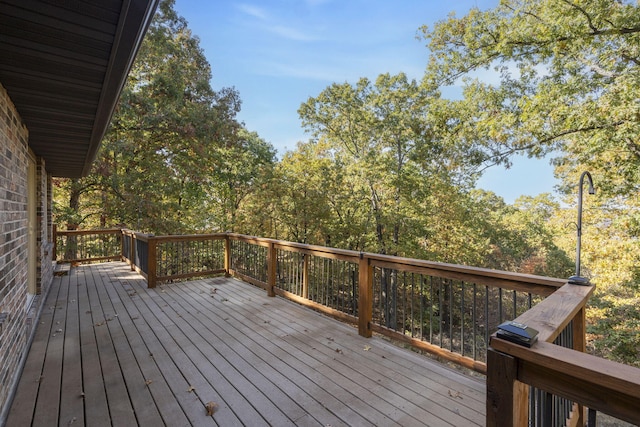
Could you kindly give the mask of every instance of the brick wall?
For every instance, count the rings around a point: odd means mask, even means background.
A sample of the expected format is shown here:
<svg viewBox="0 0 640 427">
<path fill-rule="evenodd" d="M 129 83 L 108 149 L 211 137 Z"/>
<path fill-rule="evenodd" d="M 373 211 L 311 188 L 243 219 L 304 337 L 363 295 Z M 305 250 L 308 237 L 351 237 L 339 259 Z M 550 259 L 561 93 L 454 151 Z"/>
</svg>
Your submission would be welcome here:
<svg viewBox="0 0 640 427">
<path fill-rule="evenodd" d="M 0 312 L 8 313 L 8 317 L 1 327 L 0 334 L 0 402 L 3 406 L 9 394 L 15 373 L 18 367 L 27 342 L 26 327 L 27 269 L 27 209 L 28 133 L 15 109 L 4 88 L 0 85 L 0 223 L 2 228 L 0 232 Z"/>
<path fill-rule="evenodd" d="M 0 83 L 0 313 L 8 313 L 7 319 L 0 325 L 0 424 L 19 371 L 22 358 L 26 354 L 29 339 L 42 299 L 36 296 L 30 310 L 27 312 L 28 278 L 28 238 L 27 190 L 29 157 L 28 142 L 28 132 L 4 87 Z M 53 269 L 51 261 L 50 228 L 51 217 L 50 202 L 51 179 L 47 175 L 43 159 L 37 161 L 37 191 L 38 202 L 36 212 L 38 221 L 36 253 L 38 257 L 37 288 L 44 293 L 48 290 L 53 278 Z"/>
</svg>

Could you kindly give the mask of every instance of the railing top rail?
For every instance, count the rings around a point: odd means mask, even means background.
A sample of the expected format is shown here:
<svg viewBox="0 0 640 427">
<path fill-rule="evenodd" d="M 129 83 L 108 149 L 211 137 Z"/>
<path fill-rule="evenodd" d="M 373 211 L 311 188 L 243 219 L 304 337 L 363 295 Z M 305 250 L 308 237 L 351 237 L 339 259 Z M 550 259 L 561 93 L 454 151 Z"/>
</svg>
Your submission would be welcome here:
<svg viewBox="0 0 640 427">
<path fill-rule="evenodd" d="M 269 244 L 273 244 L 282 249 L 290 248 L 316 254 L 320 256 L 333 254 L 352 259 L 354 262 L 363 257 L 369 259 L 373 265 L 392 267 L 402 270 L 430 272 L 445 272 L 457 274 L 459 279 L 491 284 L 487 279 L 515 283 L 523 283 L 537 285 L 535 289 L 527 289 L 536 294 L 548 295 L 566 284 L 566 280 L 541 276 L 460 265 L 387 255 L 332 248 L 321 246 L 270 239 L 233 233 L 228 233 L 229 237 L 233 239 L 250 241 L 265 246 Z"/>
<path fill-rule="evenodd" d="M 547 342 L 539 342 L 530 348 L 525 347 L 493 337 L 490 344 L 494 349 L 519 359 L 518 368 L 518 379 L 524 383 L 583 404 L 589 407 L 634 424 L 640 424 L 640 393 L 640 369 L 567 348 Z"/>
<path fill-rule="evenodd" d="M 148 242 L 149 237 L 153 237 L 153 235 L 151 234 L 147 234 L 127 229 L 122 229 L 121 231 L 123 235 L 130 235 L 135 236 L 136 239 Z"/>
<path fill-rule="evenodd" d="M 161 236 L 147 235 L 147 239 L 152 239 L 161 242 L 189 241 L 200 240 L 222 240 L 226 238 L 226 233 L 214 233 L 212 234 L 199 234 L 177 235 L 163 235 Z"/>
<path fill-rule="evenodd" d="M 517 318 L 516 321 L 527 325 L 539 331 L 538 340 L 544 342 L 553 342 L 575 316 L 586 304 L 594 291 L 594 286 L 583 286 L 570 284 L 566 284 L 542 301 L 537 304 Z"/>
<path fill-rule="evenodd" d="M 109 229 L 91 229 L 85 230 L 87 229 L 77 230 L 56 230 L 56 235 L 75 235 L 98 234 L 112 234 L 121 233 L 122 229 L 116 228 L 111 228 Z"/>
</svg>

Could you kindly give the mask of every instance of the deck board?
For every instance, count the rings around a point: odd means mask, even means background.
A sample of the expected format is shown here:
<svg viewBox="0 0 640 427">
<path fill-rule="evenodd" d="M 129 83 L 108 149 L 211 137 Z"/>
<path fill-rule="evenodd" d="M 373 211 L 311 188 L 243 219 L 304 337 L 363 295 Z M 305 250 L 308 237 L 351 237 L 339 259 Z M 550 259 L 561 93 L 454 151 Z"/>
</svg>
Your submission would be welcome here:
<svg viewBox="0 0 640 427">
<path fill-rule="evenodd" d="M 6 426 L 81 425 L 258 426 L 262 425 L 335 426 L 351 425 L 446 426 L 484 425 L 485 383 L 464 375 L 378 337 L 367 339 L 359 336 L 356 329 L 281 298 L 269 298 L 263 290 L 234 279 L 219 277 L 158 286 L 147 290 L 145 280 L 123 263 L 115 262 L 72 268 L 67 276 L 56 277 L 42 314 Z M 218 407 L 213 416 L 208 416 L 204 406 L 213 401 Z"/>
</svg>

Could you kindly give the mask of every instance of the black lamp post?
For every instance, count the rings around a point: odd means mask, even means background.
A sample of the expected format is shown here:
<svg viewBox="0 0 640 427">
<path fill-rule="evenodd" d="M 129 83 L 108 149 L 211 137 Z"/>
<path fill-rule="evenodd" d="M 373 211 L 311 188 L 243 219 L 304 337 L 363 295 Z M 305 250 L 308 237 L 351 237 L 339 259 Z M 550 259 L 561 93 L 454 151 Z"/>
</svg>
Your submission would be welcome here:
<svg viewBox="0 0 640 427">
<path fill-rule="evenodd" d="M 574 276 L 569 277 L 568 282 L 572 284 L 581 285 L 590 285 L 589 280 L 580 275 L 581 266 L 580 259 L 581 246 L 582 226 L 582 208 L 583 190 L 584 178 L 587 177 L 589 182 L 589 188 L 588 190 L 589 194 L 595 194 L 595 191 L 592 178 L 590 172 L 585 171 L 581 175 L 579 183 L 578 206 L 577 234 L 576 255 L 576 270 Z"/>
</svg>

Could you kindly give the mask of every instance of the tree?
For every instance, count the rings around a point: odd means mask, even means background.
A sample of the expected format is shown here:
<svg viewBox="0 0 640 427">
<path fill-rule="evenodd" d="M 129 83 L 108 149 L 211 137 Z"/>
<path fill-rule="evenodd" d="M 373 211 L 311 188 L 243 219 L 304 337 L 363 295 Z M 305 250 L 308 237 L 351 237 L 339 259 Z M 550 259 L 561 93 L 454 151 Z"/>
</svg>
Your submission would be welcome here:
<svg viewBox="0 0 640 427">
<path fill-rule="evenodd" d="M 472 177 L 464 173 L 467 162 L 460 162 L 462 150 L 457 146 L 450 144 L 451 140 L 436 132 L 437 126 L 445 122 L 439 115 L 430 115 L 429 108 L 439 100 L 438 94 L 426 91 L 401 73 L 395 76 L 387 74 L 380 75 L 373 84 L 364 77 L 355 84 L 333 84 L 315 98 L 311 98 L 298 109 L 303 125 L 311 132 L 316 143 L 321 142 L 331 148 L 335 160 L 347 166 L 350 182 L 356 183 L 355 192 L 367 195 L 366 202 L 375 241 L 374 252 L 400 254 L 413 245 L 417 236 L 424 236 L 424 231 L 415 220 L 416 209 L 425 207 L 416 197 L 419 193 L 423 199 L 440 182 L 472 181 Z"/>
<path fill-rule="evenodd" d="M 220 165 L 229 150 L 242 149 L 245 141 L 235 117 L 240 108 L 239 94 L 234 90 L 226 88 L 215 92 L 210 86 L 211 70 L 197 39 L 191 33 L 185 20 L 175 13 L 173 0 L 164 0 L 160 4 L 129 75 L 91 175 L 82 182 L 92 182 L 93 191 L 85 195 L 88 204 L 91 197 L 102 205 L 104 223 L 126 224 L 138 230 L 159 233 L 192 232 L 209 224 L 202 209 L 204 202 L 209 194 L 207 188 L 213 173 L 222 169 Z"/>
<path fill-rule="evenodd" d="M 201 203 L 203 211 L 200 216 L 211 223 L 200 229 L 211 229 L 211 225 L 222 231 L 233 231 L 251 228 L 251 215 L 247 215 L 241 207 L 243 203 L 254 193 L 260 193 L 262 188 L 271 181 L 275 164 L 275 151 L 272 146 L 262 139 L 254 132 L 249 132 L 243 128 L 239 131 L 235 140 L 231 143 L 219 148 L 216 153 L 215 169 L 209 170 L 207 174 L 208 178 L 204 186 L 206 197 Z"/>
<path fill-rule="evenodd" d="M 572 209 L 558 209 L 551 219 L 557 233 L 554 239 L 558 247 L 570 254 L 575 246 L 575 231 L 566 226 L 574 221 L 576 184 L 581 171 L 589 170 L 596 180 L 597 196 L 587 201 L 591 235 L 583 237 L 583 265 L 586 272 L 598 286 L 589 316 L 592 330 L 601 342 L 607 328 L 617 331 L 616 339 L 626 349 L 620 353 L 607 343 L 609 356 L 625 361 L 636 360 L 640 342 L 636 337 L 637 316 L 629 316 L 627 309 L 612 309 L 612 304 L 630 308 L 639 300 L 637 267 L 638 239 L 637 215 L 640 201 L 637 196 L 640 185 L 640 105 L 637 101 L 637 88 L 640 81 L 640 5 L 620 0 L 503 0 L 496 8 L 485 11 L 474 9 L 462 18 L 451 17 L 437 24 L 432 31 L 424 26 L 422 33 L 432 54 L 423 83 L 428 88 L 464 81 L 464 90 L 454 120 L 459 121 L 461 138 L 476 137 L 483 148 L 485 163 L 508 163 L 512 153 L 521 152 L 534 156 L 555 155 L 556 174 L 563 180 L 562 190 L 568 195 L 566 202 Z M 479 76 L 493 70 L 488 81 L 482 81 Z M 604 312 L 615 317 L 605 321 Z"/>
<path fill-rule="evenodd" d="M 565 153 L 572 161 L 590 167 L 605 164 L 609 167 L 603 170 L 608 190 L 626 192 L 640 184 L 640 150 L 637 143 L 640 132 L 640 107 L 634 94 L 640 80 L 640 7 L 624 1 L 598 0 L 505 0 L 496 8 L 484 12 L 474 9 L 462 18 L 452 17 L 437 24 L 432 32 L 424 26 L 421 32 L 432 54 L 425 79 L 426 86 L 451 84 L 465 78 L 465 102 L 475 113 L 472 119 L 466 121 L 467 129 L 482 139 L 493 162 L 508 162 L 509 156 L 517 151 L 540 157 L 551 152 Z M 488 69 L 494 69 L 489 80 L 498 80 L 494 85 L 471 77 Z"/>
</svg>

